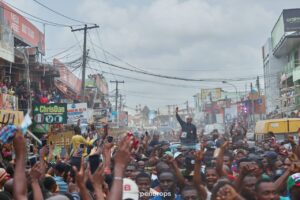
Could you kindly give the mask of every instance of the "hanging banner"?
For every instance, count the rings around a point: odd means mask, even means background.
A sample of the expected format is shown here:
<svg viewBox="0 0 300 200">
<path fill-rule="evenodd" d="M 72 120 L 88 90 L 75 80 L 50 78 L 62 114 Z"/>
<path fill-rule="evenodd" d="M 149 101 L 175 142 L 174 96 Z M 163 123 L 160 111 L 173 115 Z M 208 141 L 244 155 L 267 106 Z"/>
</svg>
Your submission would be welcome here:
<svg viewBox="0 0 300 200">
<path fill-rule="evenodd" d="M 38 124 L 66 124 L 67 122 L 67 104 L 33 104 L 33 118 L 35 123 Z"/>
<path fill-rule="evenodd" d="M 68 115 L 67 113 L 68 117 L 67 124 L 72 125 L 76 125 L 79 119 L 81 123 L 86 124 L 88 123 L 88 117 L 87 103 L 76 103 L 74 104 L 69 104 L 67 105 Z"/>
</svg>

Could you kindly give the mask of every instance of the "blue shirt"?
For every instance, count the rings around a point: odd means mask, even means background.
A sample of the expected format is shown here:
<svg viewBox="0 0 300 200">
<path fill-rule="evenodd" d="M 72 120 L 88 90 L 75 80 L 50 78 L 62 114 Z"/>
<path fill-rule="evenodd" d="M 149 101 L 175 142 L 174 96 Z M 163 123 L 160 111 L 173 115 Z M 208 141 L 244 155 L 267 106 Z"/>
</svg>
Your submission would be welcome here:
<svg viewBox="0 0 300 200">
<path fill-rule="evenodd" d="M 64 181 L 62 177 L 56 176 L 55 175 L 54 180 L 55 180 L 60 192 L 68 192 L 68 186 L 66 182 Z"/>
<path fill-rule="evenodd" d="M 164 200 L 164 197 L 162 196 L 156 196 L 150 199 L 151 200 Z M 183 199 L 179 196 L 181 195 L 175 195 L 175 200 L 181 200 Z"/>
</svg>

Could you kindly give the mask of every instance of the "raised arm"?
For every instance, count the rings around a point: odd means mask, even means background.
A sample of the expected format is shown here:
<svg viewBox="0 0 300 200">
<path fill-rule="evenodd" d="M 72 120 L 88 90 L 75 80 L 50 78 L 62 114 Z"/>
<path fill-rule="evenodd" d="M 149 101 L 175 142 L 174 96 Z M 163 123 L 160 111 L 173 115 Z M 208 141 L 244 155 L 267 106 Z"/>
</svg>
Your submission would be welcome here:
<svg viewBox="0 0 300 200">
<path fill-rule="evenodd" d="M 227 140 L 221 147 L 219 153 L 219 154 L 216 161 L 216 170 L 220 177 L 227 175 L 224 171 L 223 169 L 224 155 L 225 151 L 228 147 L 229 143 Z"/>
<path fill-rule="evenodd" d="M 25 165 L 26 151 L 27 153 L 26 146 L 26 141 L 22 134 L 20 130 L 19 129 L 13 141 L 13 145 L 15 150 L 16 156 L 15 166 L 14 179 L 15 180 L 13 184 L 14 189 L 13 193 L 14 199 L 21 200 L 26 200 L 27 198 L 27 180 L 25 174 Z"/>
<path fill-rule="evenodd" d="M 33 167 L 30 172 L 31 184 L 32 189 L 33 193 L 33 199 L 35 200 L 39 200 L 43 199 L 43 196 L 41 188 L 39 182 L 40 178 L 42 177 L 45 172 L 44 171 L 43 163 L 40 162 L 33 166 Z"/>
<path fill-rule="evenodd" d="M 84 161 L 84 157 L 81 158 L 81 163 L 80 170 L 78 170 L 74 165 L 73 170 L 75 171 L 76 177 L 76 183 L 80 191 L 80 192 L 82 199 L 83 200 L 92 200 L 92 199 L 88 191 L 88 190 L 85 185 L 85 176 Z"/>
<path fill-rule="evenodd" d="M 200 173 L 201 169 L 201 164 L 203 157 L 204 152 L 202 151 L 197 151 L 195 155 L 195 160 L 196 162 L 194 168 L 194 173 L 193 182 L 198 191 L 198 192 L 201 196 L 201 199 L 206 199 L 207 197 L 207 193 L 205 188 L 204 185 L 201 180 L 202 180 L 201 177 Z"/>
<path fill-rule="evenodd" d="M 118 146 L 118 149 L 114 158 L 115 165 L 114 168 L 114 179 L 113 181 L 111 190 L 108 197 L 109 200 L 118 200 L 122 199 L 123 184 L 124 172 L 131 159 L 132 141 L 132 137 L 125 136 L 121 141 Z"/>
<path fill-rule="evenodd" d="M 185 123 L 181 118 L 178 113 L 179 111 L 178 106 L 176 109 L 176 118 L 180 125 L 183 126 L 185 125 Z"/>
</svg>

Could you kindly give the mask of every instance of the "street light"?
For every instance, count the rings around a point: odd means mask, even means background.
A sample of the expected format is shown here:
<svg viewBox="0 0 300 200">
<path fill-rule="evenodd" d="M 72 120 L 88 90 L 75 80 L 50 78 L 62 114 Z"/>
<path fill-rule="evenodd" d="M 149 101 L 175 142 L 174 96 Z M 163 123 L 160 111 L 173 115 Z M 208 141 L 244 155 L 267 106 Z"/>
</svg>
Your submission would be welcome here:
<svg viewBox="0 0 300 200">
<path fill-rule="evenodd" d="M 223 84 L 227 84 L 232 86 L 233 87 L 234 87 L 236 95 L 236 104 L 238 101 L 238 96 L 237 87 L 233 84 L 226 81 L 222 81 Z"/>
</svg>

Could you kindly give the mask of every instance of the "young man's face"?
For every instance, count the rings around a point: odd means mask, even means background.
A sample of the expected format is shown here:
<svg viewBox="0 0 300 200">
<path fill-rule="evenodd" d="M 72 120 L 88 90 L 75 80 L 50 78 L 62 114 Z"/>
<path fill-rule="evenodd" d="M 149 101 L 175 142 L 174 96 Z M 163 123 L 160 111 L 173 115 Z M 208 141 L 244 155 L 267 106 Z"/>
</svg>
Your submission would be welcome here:
<svg viewBox="0 0 300 200">
<path fill-rule="evenodd" d="M 138 184 L 139 192 L 149 192 L 150 190 L 150 179 L 145 177 L 141 177 L 143 178 L 138 178 L 136 181 L 137 186 Z"/>
<path fill-rule="evenodd" d="M 175 179 L 174 175 L 170 172 L 170 173 L 168 172 L 164 172 L 160 174 L 159 179 L 159 185 L 162 192 L 173 192 L 175 188 Z"/>
<path fill-rule="evenodd" d="M 181 195 L 182 195 L 182 199 L 185 200 L 197 200 L 199 199 L 198 194 L 196 189 L 192 190 L 187 190 L 183 191 Z"/>
<path fill-rule="evenodd" d="M 258 200 L 279 200 L 279 196 L 276 193 L 275 188 L 275 184 L 271 182 L 269 183 L 261 183 L 258 189 L 258 191 L 256 195 L 257 199 Z"/>
<path fill-rule="evenodd" d="M 212 188 L 215 183 L 217 182 L 218 178 L 218 177 L 217 173 L 215 169 L 207 169 L 206 172 L 206 180 L 208 188 Z"/>
</svg>

